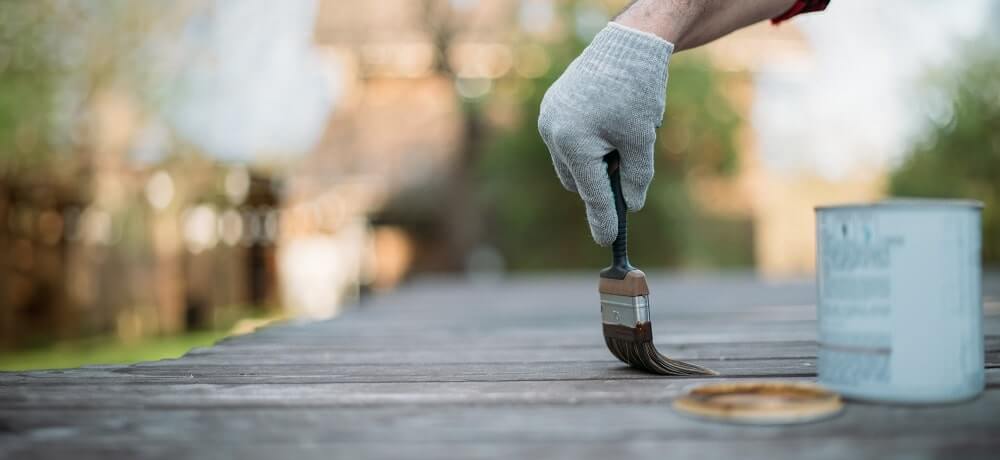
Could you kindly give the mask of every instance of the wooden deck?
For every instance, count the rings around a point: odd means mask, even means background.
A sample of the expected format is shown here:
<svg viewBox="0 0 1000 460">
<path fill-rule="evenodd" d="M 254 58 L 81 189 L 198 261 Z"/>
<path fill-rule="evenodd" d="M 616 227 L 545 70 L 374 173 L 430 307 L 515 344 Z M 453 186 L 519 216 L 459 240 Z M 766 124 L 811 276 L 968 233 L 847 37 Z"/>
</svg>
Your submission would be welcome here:
<svg viewBox="0 0 1000 460">
<path fill-rule="evenodd" d="M 193 351 L 182 358 L 124 366 L 100 366 L 58 371 L 0 373 L 0 458 L 259 458 L 263 459 L 354 458 L 728 458 L 999 458 L 1000 442 L 1000 277 L 986 280 L 987 390 L 978 400 L 955 406 L 913 408 L 851 403 L 840 417 L 820 423 L 785 427 L 744 427 L 691 420 L 672 412 L 668 403 L 691 385 L 723 379 L 766 378 L 814 380 L 816 351 L 814 288 L 810 282 L 763 283 L 748 276 L 654 277 L 651 287 L 656 342 L 664 353 L 721 371 L 718 378 L 661 378 L 629 370 L 613 359 L 602 343 L 594 275 L 514 277 L 503 281 L 420 280 L 393 294 L 382 296 L 334 320 L 308 324 L 283 324 Z"/>
</svg>

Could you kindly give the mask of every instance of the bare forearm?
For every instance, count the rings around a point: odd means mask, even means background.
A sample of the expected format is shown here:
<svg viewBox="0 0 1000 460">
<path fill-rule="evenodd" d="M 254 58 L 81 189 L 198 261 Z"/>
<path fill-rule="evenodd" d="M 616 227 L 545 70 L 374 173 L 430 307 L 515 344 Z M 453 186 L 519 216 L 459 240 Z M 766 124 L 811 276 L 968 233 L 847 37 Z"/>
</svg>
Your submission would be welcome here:
<svg viewBox="0 0 1000 460">
<path fill-rule="evenodd" d="M 796 0 L 636 0 L 614 20 L 620 24 L 657 35 L 675 45 L 675 51 L 693 48 L 709 42 L 748 25 L 777 16 L 790 8 Z"/>
</svg>

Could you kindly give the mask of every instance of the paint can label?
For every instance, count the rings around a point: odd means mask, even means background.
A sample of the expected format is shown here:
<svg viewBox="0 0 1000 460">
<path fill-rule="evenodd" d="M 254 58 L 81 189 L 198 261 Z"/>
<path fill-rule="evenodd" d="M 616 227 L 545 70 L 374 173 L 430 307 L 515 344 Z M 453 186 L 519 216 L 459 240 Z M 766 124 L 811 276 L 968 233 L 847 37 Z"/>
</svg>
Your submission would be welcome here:
<svg viewBox="0 0 1000 460">
<path fill-rule="evenodd" d="M 981 391 L 983 384 L 983 359 L 981 323 L 979 209 L 966 206 L 935 206 L 931 207 L 876 205 L 865 207 L 824 208 L 817 212 L 817 277 L 819 309 L 819 377 L 821 382 L 849 396 L 890 401 L 937 402 L 967 398 Z"/>
</svg>

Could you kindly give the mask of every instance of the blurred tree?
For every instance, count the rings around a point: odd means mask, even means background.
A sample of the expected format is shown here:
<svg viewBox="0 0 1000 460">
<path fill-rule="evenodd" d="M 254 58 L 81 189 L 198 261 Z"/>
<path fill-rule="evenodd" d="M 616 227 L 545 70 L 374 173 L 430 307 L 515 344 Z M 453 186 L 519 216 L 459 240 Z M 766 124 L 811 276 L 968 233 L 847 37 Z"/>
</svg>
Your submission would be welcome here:
<svg viewBox="0 0 1000 460">
<path fill-rule="evenodd" d="M 186 320 L 179 238 L 176 229 L 183 200 L 194 200 L 193 189 L 216 189 L 220 173 L 181 155 L 184 147 L 172 147 L 178 167 L 164 161 L 161 167 L 176 170 L 171 183 L 174 206 L 154 212 L 144 198 L 147 171 L 130 157 L 141 124 L 153 118 L 164 77 L 162 42 L 173 39 L 194 8 L 207 6 L 206 0 L 182 0 L 167 3 L 118 0 L 87 2 L 36 0 L 3 2 L 0 12 L 0 253 L 13 256 L 0 258 L 0 348 L 82 335 L 129 331 L 173 333 L 184 329 Z M 169 229 L 167 238 L 161 238 L 152 226 Z"/>
<path fill-rule="evenodd" d="M 40 307 L 59 298 L 51 288 L 57 286 L 59 280 L 50 267 L 59 250 L 57 241 L 45 234 L 48 229 L 63 226 L 55 210 L 65 194 L 62 188 L 42 188 L 46 180 L 37 176 L 49 153 L 47 146 L 52 97 L 54 63 L 47 38 L 46 17 L 50 11 L 48 2 L 40 0 L 36 2 L 4 2 L 0 10 L 0 255 L 0 319 L 0 349 L 13 345 L 28 326 L 52 326 L 50 314 Z"/>
<path fill-rule="evenodd" d="M 3 43 L 0 53 L 0 177 L 15 175 L 23 171 L 28 164 L 39 162 L 48 151 L 45 145 L 49 124 L 49 115 L 52 104 L 53 70 L 54 64 L 50 51 L 45 19 L 50 11 L 46 1 L 32 2 L 4 2 L 0 32 Z"/>
<path fill-rule="evenodd" d="M 928 132 L 925 140 L 916 145 L 899 168 L 892 174 L 889 186 L 890 193 L 897 196 L 977 199 L 983 202 L 983 256 L 986 263 L 1000 263 L 1000 54 L 995 47 L 980 48 L 970 50 L 962 61 L 962 65 L 936 86 L 945 96 L 945 103 Z"/>
<path fill-rule="evenodd" d="M 656 174 L 643 211 L 630 215 L 630 250 L 636 263 L 646 267 L 693 265 L 746 265 L 751 262 L 748 227 L 703 214 L 692 202 L 688 185 L 691 175 L 729 175 L 739 170 L 735 134 L 741 120 L 723 94 L 726 76 L 716 71 L 704 55 L 689 52 L 671 58 L 666 115 L 658 134 L 656 150 Z M 483 185 L 483 198 L 490 213 L 490 237 L 499 248 L 511 269 L 561 269 L 600 266 L 607 262 L 608 253 L 593 243 L 586 223 L 583 205 L 577 196 L 563 189 L 556 178 L 550 158 L 537 130 L 538 110 L 543 94 L 585 45 L 574 33 L 568 33 L 564 40 L 551 44 L 547 49 L 551 63 L 547 74 L 535 79 L 508 79 L 498 84 L 516 87 L 509 92 L 520 95 L 519 118 L 511 128 L 494 137 L 478 171 Z M 562 15 L 573 17 L 574 8 L 561 10 Z"/>
<path fill-rule="evenodd" d="M 439 80 L 450 83 L 454 89 L 452 96 L 459 118 L 456 126 L 457 136 L 454 145 L 448 146 L 454 155 L 440 173 L 440 179 L 405 190 L 393 197 L 390 203 L 378 212 L 374 219 L 379 224 L 405 225 L 426 252 L 418 257 L 417 265 L 426 270 L 437 271 L 461 271 L 465 269 L 470 255 L 481 242 L 483 217 L 475 200 L 475 166 L 482 155 L 490 127 L 483 113 L 483 99 L 488 91 L 472 96 L 462 94 L 461 88 L 466 84 L 491 84 L 491 80 L 468 74 L 468 66 L 461 57 L 456 58 L 464 45 L 495 42 L 510 23 L 482 13 L 488 5 L 478 1 L 422 0 L 409 6 L 408 11 L 399 12 L 404 17 L 411 14 L 416 18 L 419 38 L 413 43 L 427 43 L 433 52 L 432 65 L 425 81 Z M 375 16 L 372 21 L 386 20 Z"/>
</svg>

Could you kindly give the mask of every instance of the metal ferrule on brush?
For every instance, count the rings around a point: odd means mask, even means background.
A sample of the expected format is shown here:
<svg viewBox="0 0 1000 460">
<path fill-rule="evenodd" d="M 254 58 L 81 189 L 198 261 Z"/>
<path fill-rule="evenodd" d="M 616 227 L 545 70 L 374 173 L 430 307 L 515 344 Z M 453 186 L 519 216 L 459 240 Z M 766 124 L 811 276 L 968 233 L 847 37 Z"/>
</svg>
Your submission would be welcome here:
<svg viewBox="0 0 1000 460">
<path fill-rule="evenodd" d="M 630 296 L 600 292 L 603 330 L 605 336 L 634 342 L 648 342 L 652 340 L 650 317 L 650 307 L 647 295 Z"/>
<path fill-rule="evenodd" d="M 604 293 L 600 293 L 601 304 L 602 320 L 605 325 L 623 326 L 634 328 L 643 323 L 649 322 L 650 318 L 650 310 L 648 297 L 643 295 L 637 296 L 627 296 Z"/>
<path fill-rule="evenodd" d="M 652 337 L 648 296 L 644 295 L 638 295 L 632 296 L 601 292 L 601 302 L 602 324 L 605 337 L 619 339 L 637 343 L 652 341 Z"/>
</svg>

